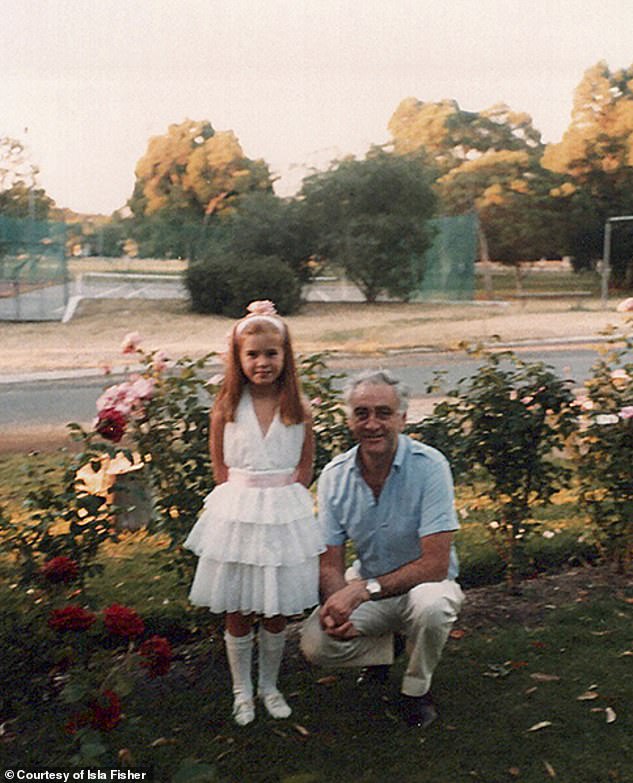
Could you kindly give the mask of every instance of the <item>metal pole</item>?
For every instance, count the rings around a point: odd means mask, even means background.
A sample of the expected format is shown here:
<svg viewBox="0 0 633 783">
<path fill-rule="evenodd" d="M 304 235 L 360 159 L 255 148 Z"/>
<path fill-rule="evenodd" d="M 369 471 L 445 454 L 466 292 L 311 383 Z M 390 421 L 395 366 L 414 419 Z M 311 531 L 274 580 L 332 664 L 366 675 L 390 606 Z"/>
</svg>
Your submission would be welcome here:
<svg viewBox="0 0 633 783">
<path fill-rule="evenodd" d="M 611 268 L 610 262 L 611 248 L 611 234 L 612 224 L 616 222 L 626 222 L 633 221 L 633 215 L 622 215 L 608 218 L 605 224 L 604 244 L 603 253 L 603 261 L 601 273 L 602 280 L 601 291 L 602 308 L 606 309 L 608 297 L 608 287 Z"/>
<path fill-rule="evenodd" d="M 607 309 L 608 297 L 608 288 L 610 272 L 611 229 L 612 231 L 611 219 L 607 219 L 605 223 L 603 255 L 601 274 L 601 305 L 603 309 Z"/>
</svg>

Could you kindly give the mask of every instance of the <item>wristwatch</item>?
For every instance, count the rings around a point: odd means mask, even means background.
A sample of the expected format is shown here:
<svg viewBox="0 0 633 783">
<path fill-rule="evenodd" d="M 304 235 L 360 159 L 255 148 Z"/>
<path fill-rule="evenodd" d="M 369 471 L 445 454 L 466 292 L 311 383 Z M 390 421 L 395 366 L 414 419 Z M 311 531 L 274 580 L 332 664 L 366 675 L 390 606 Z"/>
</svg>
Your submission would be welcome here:
<svg viewBox="0 0 633 783">
<path fill-rule="evenodd" d="M 379 581 L 373 578 L 366 580 L 365 588 L 369 594 L 371 600 L 377 600 L 381 597 L 382 591 L 382 587 Z"/>
</svg>

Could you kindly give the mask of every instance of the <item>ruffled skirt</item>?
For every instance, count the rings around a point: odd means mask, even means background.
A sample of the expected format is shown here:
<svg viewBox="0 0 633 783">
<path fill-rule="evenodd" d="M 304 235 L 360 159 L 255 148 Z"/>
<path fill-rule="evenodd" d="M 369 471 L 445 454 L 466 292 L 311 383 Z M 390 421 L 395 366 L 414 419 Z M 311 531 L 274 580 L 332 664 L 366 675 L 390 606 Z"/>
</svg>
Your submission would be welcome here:
<svg viewBox="0 0 633 783">
<path fill-rule="evenodd" d="M 194 605 L 205 606 L 215 613 L 231 612 L 256 613 L 267 617 L 298 614 L 318 604 L 318 556 L 324 549 L 321 535 L 313 511 L 313 499 L 307 489 L 298 482 L 279 486 L 260 486 L 232 478 L 214 489 L 206 498 L 203 511 L 183 545 L 200 557 L 189 597 Z"/>
</svg>

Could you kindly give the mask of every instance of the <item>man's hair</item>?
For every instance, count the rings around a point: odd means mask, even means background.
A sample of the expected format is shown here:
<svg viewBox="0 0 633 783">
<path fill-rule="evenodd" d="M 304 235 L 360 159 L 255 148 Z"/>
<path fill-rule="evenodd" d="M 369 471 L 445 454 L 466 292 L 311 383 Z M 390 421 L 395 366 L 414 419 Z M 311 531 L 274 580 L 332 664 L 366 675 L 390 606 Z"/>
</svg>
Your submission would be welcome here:
<svg viewBox="0 0 633 783">
<path fill-rule="evenodd" d="M 396 394 L 398 401 L 398 412 L 403 413 L 407 412 L 410 391 L 406 384 L 394 376 L 387 369 L 369 369 L 359 373 L 347 381 L 343 390 L 343 398 L 348 410 L 351 408 L 351 398 L 358 387 L 364 384 L 375 385 L 386 385 L 392 387 Z"/>
</svg>

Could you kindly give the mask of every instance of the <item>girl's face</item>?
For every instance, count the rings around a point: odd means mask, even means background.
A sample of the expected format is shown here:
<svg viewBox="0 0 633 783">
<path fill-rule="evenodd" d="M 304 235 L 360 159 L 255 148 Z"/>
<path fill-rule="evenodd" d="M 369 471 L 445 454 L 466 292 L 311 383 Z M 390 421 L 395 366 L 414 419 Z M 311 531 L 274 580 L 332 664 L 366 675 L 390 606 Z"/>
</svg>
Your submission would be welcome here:
<svg viewBox="0 0 633 783">
<path fill-rule="evenodd" d="M 240 339 L 239 356 L 242 370 L 247 379 L 251 384 L 261 387 L 269 386 L 275 383 L 281 375 L 284 365 L 283 337 L 275 330 L 246 335 Z"/>
</svg>

